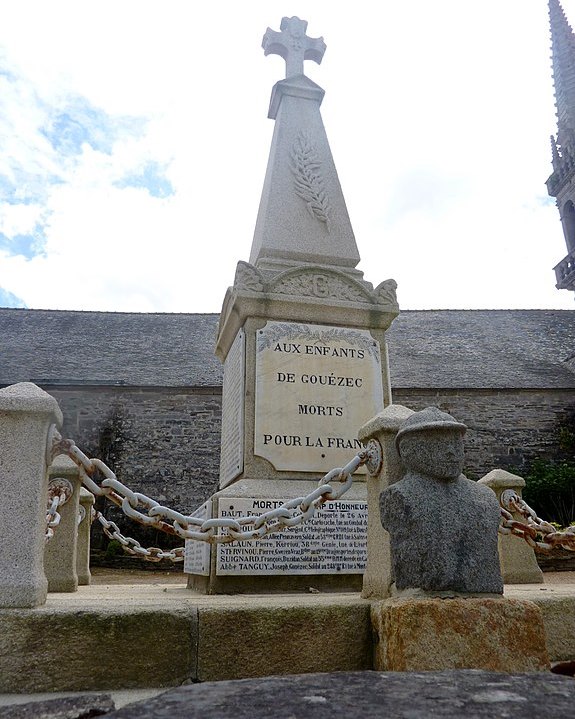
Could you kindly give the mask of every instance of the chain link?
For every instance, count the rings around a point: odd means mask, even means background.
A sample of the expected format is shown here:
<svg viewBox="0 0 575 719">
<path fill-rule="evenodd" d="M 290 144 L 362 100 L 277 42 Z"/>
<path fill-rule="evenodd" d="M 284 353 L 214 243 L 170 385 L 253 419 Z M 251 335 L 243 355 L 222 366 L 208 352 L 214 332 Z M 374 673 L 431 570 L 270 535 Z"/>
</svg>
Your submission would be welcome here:
<svg viewBox="0 0 575 719">
<path fill-rule="evenodd" d="M 258 539 L 286 528 L 297 526 L 310 519 L 325 502 L 339 499 L 352 485 L 354 472 L 369 461 L 371 455 L 368 450 L 361 450 L 345 467 L 332 469 L 318 482 L 318 487 L 307 495 L 288 500 L 280 506 L 261 515 L 246 515 L 241 517 L 206 519 L 184 514 L 160 504 L 142 493 L 135 492 L 119 481 L 113 471 L 100 459 L 91 459 L 80 450 L 71 439 L 64 439 L 54 430 L 50 454 L 52 459 L 59 454 L 65 454 L 78 466 L 82 482 L 87 489 L 97 496 L 104 496 L 122 509 L 125 515 L 141 524 L 184 538 L 215 544 Z M 124 536 L 114 522 L 110 522 L 98 512 L 97 517 L 109 537 L 118 540 L 128 553 L 138 555 L 150 561 L 158 561 L 163 558 L 182 561 L 184 547 L 166 552 L 154 547 L 145 550 L 136 540 Z M 98 472 L 104 477 L 99 485 L 94 477 Z"/>
<path fill-rule="evenodd" d="M 575 551 L 575 525 L 563 531 L 559 531 L 547 521 L 540 519 L 532 508 L 513 490 L 506 490 L 500 497 L 502 520 L 499 531 L 503 534 L 512 534 L 523 538 L 532 548 L 547 552 L 558 546 L 571 551 Z M 525 523 L 515 519 L 511 512 L 515 512 L 521 515 L 526 521 Z M 542 536 L 544 541 L 538 540 L 537 536 Z"/>
<path fill-rule="evenodd" d="M 144 548 L 137 540 L 122 534 L 118 526 L 115 522 L 107 520 L 101 512 L 96 511 L 95 516 L 102 526 L 104 532 L 110 539 L 117 540 L 122 546 L 123 550 L 127 553 L 151 562 L 158 562 L 163 559 L 167 559 L 173 562 L 178 562 L 183 561 L 185 547 L 179 547 L 172 550 L 165 550 L 155 547 Z"/>
<path fill-rule="evenodd" d="M 60 524 L 61 516 L 58 511 L 58 507 L 60 506 L 61 494 L 48 499 L 48 507 L 46 513 L 46 518 L 45 541 L 46 543 L 53 538 L 55 529 Z"/>
<path fill-rule="evenodd" d="M 69 481 L 63 478 L 55 478 L 50 480 L 48 484 L 47 503 L 46 519 L 45 542 L 49 541 L 53 538 L 55 529 L 59 526 L 61 519 L 58 509 L 63 505 L 71 498 L 73 491 L 73 487 Z"/>
</svg>

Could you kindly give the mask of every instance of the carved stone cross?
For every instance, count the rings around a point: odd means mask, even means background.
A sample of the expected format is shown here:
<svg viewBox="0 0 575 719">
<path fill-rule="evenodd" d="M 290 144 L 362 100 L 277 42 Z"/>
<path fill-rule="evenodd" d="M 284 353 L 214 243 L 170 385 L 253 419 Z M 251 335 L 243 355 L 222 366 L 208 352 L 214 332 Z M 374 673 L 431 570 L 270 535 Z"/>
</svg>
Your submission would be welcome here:
<svg viewBox="0 0 575 719">
<path fill-rule="evenodd" d="M 295 17 L 283 17 L 280 26 L 281 33 L 268 28 L 262 40 L 262 45 L 265 55 L 274 54 L 280 55 L 286 62 L 286 78 L 304 74 L 304 60 L 312 60 L 320 65 L 327 46 L 322 38 L 311 38 L 306 35 L 307 21 Z"/>
</svg>

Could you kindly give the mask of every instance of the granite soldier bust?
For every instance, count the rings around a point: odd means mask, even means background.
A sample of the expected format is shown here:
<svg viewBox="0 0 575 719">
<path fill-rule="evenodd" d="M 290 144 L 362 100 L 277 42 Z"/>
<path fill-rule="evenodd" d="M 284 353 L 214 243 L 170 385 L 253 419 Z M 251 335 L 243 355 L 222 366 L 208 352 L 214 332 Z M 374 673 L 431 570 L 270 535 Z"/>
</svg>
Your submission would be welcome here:
<svg viewBox="0 0 575 719">
<path fill-rule="evenodd" d="M 474 594 L 491 593 L 502 594 L 503 588 L 497 547 L 500 512 L 498 501 L 492 490 L 465 477 L 462 473 L 464 458 L 463 438 L 467 427 L 439 409 L 431 407 L 411 415 L 402 425 L 396 437 L 397 448 L 407 472 L 401 480 L 387 488 L 380 496 L 381 522 L 390 535 L 392 569 L 396 590 L 418 589 L 431 593 L 453 592 Z"/>
</svg>

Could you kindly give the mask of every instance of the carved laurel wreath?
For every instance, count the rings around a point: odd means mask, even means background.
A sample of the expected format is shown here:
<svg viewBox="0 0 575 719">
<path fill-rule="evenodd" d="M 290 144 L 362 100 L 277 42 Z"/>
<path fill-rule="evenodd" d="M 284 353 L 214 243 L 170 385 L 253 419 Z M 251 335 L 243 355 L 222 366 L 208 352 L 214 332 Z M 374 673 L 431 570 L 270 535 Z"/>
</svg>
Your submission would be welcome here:
<svg viewBox="0 0 575 719">
<path fill-rule="evenodd" d="M 321 171 L 321 162 L 307 132 L 300 130 L 293 144 L 291 154 L 291 169 L 294 176 L 295 192 L 306 204 L 308 210 L 315 219 L 325 223 L 328 233 L 330 232 L 330 221 L 329 214 L 331 210 L 327 194 L 324 187 L 324 181 Z"/>
<path fill-rule="evenodd" d="M 349 328 L 344 328 L 313 326 L 290 323 L 275 322 L 272 324 L 268 324 L 258 332 L 257 341 L 257 353 L 272 347 L 279 341 L 302 339 L 311 344 L 328 343 L 334 341 L 343 341 L 364 349 L 370 356 L 379 361 L 380 356 L 378 343 L 370 336 Z"/>
</svg>

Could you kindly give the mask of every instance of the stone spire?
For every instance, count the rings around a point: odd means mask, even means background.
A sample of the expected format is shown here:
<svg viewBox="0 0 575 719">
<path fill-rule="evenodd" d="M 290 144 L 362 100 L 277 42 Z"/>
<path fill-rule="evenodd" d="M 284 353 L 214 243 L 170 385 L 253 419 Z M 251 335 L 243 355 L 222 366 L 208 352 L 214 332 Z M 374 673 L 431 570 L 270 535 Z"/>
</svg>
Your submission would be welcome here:
<svg viewBox="0 0 575 719">
<path fill-rule="evenodd" d="M 303 74 L 305 60 L 321 61 L 326 48 L 323 38 L 311 38 L 306 35 L 307 22 L 294 17 L 282 19 L 280 33 L 268 28 L 262 42 L 265 55 L 277 54 L 286 60 L 286 79 L 279 82 L 273 88 L 268 117 L 276 121 L 249 262 L 261 270 L 283 270 L 307 264 L 316 264 L 333 267 L 359 275 L 355 267 L 360 259 L 349 217 L 319 109 L 325 91 Z"/>
<path fill-rule="evenodd" d="M 552 61 L 558 124 L 557 143 L 563 147 L 572 147 L 575 133 L 575 37 L 561 6 L 559 0 L 549 0 L 549 10 L 552 45 Z"/>
<path fill-rule="evenodd" d="M 549 0 L 549 11 L 552 46 L 552 59 L 557 115 L 557 137 L 552 139 L 552 152 L 553 172 L 547 181 L 548 194 L 556 198 L 568 252 L 567 256 L 554 267 L 557 288 L 575 291 L 575 187 L 573 183 L 575 176 L 575 35 L 558 0 Z"/>
</svg>

